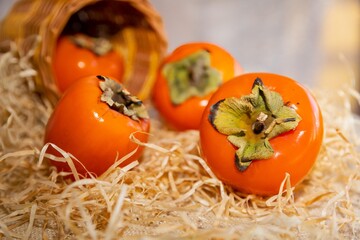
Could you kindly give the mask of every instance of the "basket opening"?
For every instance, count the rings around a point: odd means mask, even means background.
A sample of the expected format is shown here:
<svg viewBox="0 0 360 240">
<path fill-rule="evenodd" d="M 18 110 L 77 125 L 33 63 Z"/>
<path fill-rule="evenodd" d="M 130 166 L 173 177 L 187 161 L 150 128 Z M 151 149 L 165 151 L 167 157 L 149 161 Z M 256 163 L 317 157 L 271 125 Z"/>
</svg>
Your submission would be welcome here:
<svg viewBox="0 0 360 240">
<path fill-rule="evenodd" d="M 150 29 L 151 28 L 144 14 L 138 10 L 128 2 L 120 1 L 119 2 L 113 1 L 100 1 L 86 6 L 74 13 L 69 19 L 61 35 L 70 35 L 78 33 L 82 33 L 92 37 L 99 37 L 108 38 L 114 35 L 123 29 L 127 27 Z"/>
</svg>

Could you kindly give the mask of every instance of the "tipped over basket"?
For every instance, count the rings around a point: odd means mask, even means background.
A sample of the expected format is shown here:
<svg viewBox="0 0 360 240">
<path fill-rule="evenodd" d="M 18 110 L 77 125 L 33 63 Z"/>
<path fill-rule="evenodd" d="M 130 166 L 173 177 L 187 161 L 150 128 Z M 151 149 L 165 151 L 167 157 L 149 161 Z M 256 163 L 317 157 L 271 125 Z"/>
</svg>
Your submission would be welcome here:
<svg viewBox="0 0 360 240">
<path fill-rule="evenodd" d="M 59 91 L 56 86 L 52 66 L 52 62 L 55 46 L 60 35 L 66 33 L 84 33 L 90 36 L 96 37 L 100 35 L 116 39 L 119 50 L 124 57 L 124 74 L 123 81 L 128 90 L 142 99 L 146 99 L 150 93 L 158 65 L 166 51 L 167 42 L 163 27 L 162 19 L 147 0 L 19 0 L 13 7 L 8 14 L 0 24 L 0 41 L 3 51 L 8 51 L 6 43 L 15 42 L 19 47 L 20 52 L 35 50 L 33 61 L 34 66 L 38 73 L 35 79 L 36 89 L 55 103 L 59 96 Z"/>
</svg>

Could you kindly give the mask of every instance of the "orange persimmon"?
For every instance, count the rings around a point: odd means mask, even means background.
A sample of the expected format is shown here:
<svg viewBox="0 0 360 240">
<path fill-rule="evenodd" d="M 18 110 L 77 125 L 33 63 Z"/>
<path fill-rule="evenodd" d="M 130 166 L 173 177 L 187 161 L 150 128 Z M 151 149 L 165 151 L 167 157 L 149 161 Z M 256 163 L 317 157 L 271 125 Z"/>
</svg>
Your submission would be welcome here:
<svg viewBox="0 0 360 240">
<path fill-rule="evenodd" d="M 112 44 L 108 40 L 100 38 L 91 38 L 81 34 L 75 35 L 67 35 L 59 37 L 53 57 L 53 70 L 56 84 L 60 92 L 64 92 L 75 80 L 92 75 L 103 75 L 111 77 L 121 82 L 123 77 L 124 69 L 123 59 L 119 53 L 113 50 Z"/>
<path fill-rule="evenodd" d="M 120 84 L 109 78 L 101 76 L 89 76 L 75 81 L 65 92 L 57 104 L 46 126 L 45 139 L 45 143 L 52 143 L 59 147 L 63 150 L 72 154 L 80 162 L 74 161 L 77 172 L 86 177 L 88 171 L 96 175 L 100 175 L 108 169 L 115 161 L 136 150 L 135 154 L 119 165 L 124 166 L 139 158 L 143 149 L 129 139 L 132 134 L 142 142 L 146 142 L 148 138 L 148 134 L 150 126 L 150 121 L 145 107 L 140 100 L 133 96 Z M 51 161 L 60 171 L 70 171 L 68 164 L 63 162 Z M 61 155 L 50 145 L 47 152 L 59 156 Z"/>
<path fill-rule="evenodd" d="M 287 77 L 268 73 L 250 73 L 236 77 L 222 85 L 212 96 L 202 118 L 200 130 L 200 142 L 202 154 L 207 163 L 217 177 L 225 183 L 242 192 L 261 195 L 268 195 L 277 194 L 280 186 L 288 172 L 292 186 L 302 181 L 309 172 L 316 160 L 322 144 L 323 134 L 323 122 L 320 109 L 315 99 L 308 90 L 295 81 Z"/>
<path fill-rule="evenodd" d="M 160 114 L 171 127 L 178 130 L 198 129 L 202 114 L 213 92 L 224 82 L 238 74 L 242 73 L 242 69 L 232 55 L 222 48 L 212 43 L 200 42 L 195 42 L 182 45 L 177 48 L 165 58 L 159 69 L 156 81 L 153 90 L 153 101 Z"/>
</svg>

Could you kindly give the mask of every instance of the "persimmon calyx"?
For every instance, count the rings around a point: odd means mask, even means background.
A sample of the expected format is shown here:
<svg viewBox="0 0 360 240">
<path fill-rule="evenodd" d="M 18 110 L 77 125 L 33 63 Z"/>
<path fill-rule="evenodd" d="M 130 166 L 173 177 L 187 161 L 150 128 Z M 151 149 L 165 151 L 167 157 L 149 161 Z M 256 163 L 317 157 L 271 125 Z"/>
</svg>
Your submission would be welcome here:
<svg viewBox="0 0 360 240">
<path fill-rule="evenodd" d="M 98 75 L 97 78 L 102 81 L 100 83 L 100 88 L 103 92 L 100 98 L 101 101 L 106 103 L 112 109 L 127 116 L 136 121 L 138 121 L 141 119 L 148 119 L 149 117 L 148 113 L 146 109 L 141 100 L 136 97 L 132 95 L 119 83 L 108 77 Z"/>
<path fill-rule="evenodd" d="M 201 97 L 206 95 L 217 89 L 217 87 L 222 83 L 222 77 L 219 71 L 211 66 L 211 56 L 209 52 L 205 50 L 201 50 L 194 53 L 181 60 L 166 64 L 163 69 L 163 74 L 167 81 L 170 93 L 170 97 L 173 104 L 176 105 L 180 104 L 192 97 L 197 96 Z"/>
<path fill-rule="evenodd" d="M 249 166 L 253 160 L 258 160 L 272 158 L 274 151 L 269 140 L 281 134 L 295 129 L 301 120 L 295 109 L 284 104 L 282 97 L 278 92 L 272 91 L 265 86 L 259 77 L 254 82 L 251 94 L 237 98 L 233 97 L 220 100 L 211 107 L 208 119 L 214 128 L 219 132 L 226 135 L 229 142 L 238 148 L 235 153 L 235 161 L 237 168 L 241 171 L 245 171 Z"/>
<path fill-rule="evenodd" d="M 71 36 L 71 40 L 76 46 L 87 49 L 91 51 L 98 56 L 102 56 L 110 52 L 113 48 L 112 44 L 108 39 L 99 37 L 99 38 L 90 37 L 82 34 L 77 34 L 73 36 Z"/>
</svg>

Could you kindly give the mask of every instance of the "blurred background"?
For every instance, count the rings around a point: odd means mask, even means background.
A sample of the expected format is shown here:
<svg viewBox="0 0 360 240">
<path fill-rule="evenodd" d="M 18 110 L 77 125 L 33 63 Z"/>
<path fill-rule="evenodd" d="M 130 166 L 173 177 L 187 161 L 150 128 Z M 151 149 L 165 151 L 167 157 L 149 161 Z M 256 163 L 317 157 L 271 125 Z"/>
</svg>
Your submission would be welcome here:
<svg viewBox="0 0 360 240">
<path fill-rule="evenodd" d="M 237 59 L 247 72 L 262 71 L 271 72 L 286 75 L 312 88 L 320 87 L 333 88 L 338 88 L 345 83 L 351 83 L 359 90 L 360 60 L 360 0 L 293 0 L 289 1 L 279 0 L 183 0 L 179 1 L 163 0 L 150 0 L 155 9 L 159 12 L 163 19 L 169 42 L 169 51 L 184 43 L 192 41 L 206 41 L 215 43 L 225 48 Z M 15 0 L 0 0 L 0 19 L 4 16 Z"/>
<path fill-rule="evenodd" d="M 184 0 L 180 1 L 158 0 L 152 0 L 153 5 L 162 15 L 168 35 L 170 51 L 180 44 L 190 41 L 208 41 L 216 43 L 222 46 L 232 53 L 242 65 L 247 72 L 256 71 L 267 71 L 287 75 L 311 87 L 322 86 L 336 87 L 350 77 L 347 64 L 339 56 L 344 55 L 359 80 L 360 62 L 360 0 L 294 0 L 290 1 L 278 0 L 258 0 L 254 1 L 242 0 Z"/>
</svg>

